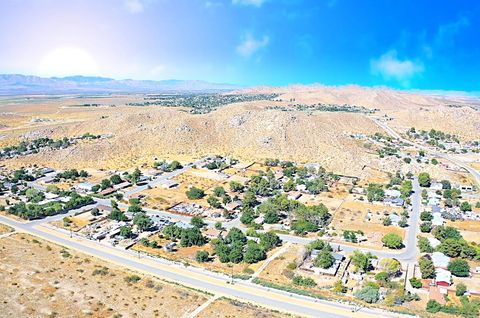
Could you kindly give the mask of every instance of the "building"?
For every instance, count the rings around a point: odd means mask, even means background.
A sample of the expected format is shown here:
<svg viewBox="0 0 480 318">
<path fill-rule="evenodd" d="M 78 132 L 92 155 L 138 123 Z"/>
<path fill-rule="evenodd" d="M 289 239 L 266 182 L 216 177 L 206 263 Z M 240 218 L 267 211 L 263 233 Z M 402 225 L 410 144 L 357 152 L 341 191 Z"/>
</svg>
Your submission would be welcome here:
<svg viewBox="0 0 480 318">
<path fill-rule="evenodd" d="M 345 258 L 344 255 L 337 253 L 332 253 L 333 259 L 334 257 L 334 262 L 332 266 L 326 269 L 314 266 L 313 265 L 311 269 L 318 275 L 323 275 L 334 276 L 336 275 L 341 264 Z M 312 260 L 313 261 L 318 255 L 321 251 L 319 250 L 312 250 L 310 256 Z"/>
<path fill-rule="evenodd" d="M 214 228 L 208 228 L 208 229 L 204 231 L 204 235 L 208 238 L 211 239 L 222 238 L 223 236 L 224 231 L 222 230 L 218 230 Z"/>
<path fill-rule="evenodd" d="M 449 261 L 450 263 L 450 257 L 446 256 L 446 255 L 440 252 L 434 252 L 433 254 L 432 252 L 431 258 L 435 268 L 437 268 L 446 269 L 448 266 Z"/>
<path fill-rule="evenodd" d="M 432 225 L 436 227 L 437 226 L 442 226 L 445 222 L 444 218 L 442 217 L 441 213 L 436 212 L 434 213 L 433 214 Z"/>
<path fill-rule="evenodd" d="M 436 271 L 436 276 L 435 281 L 436 285 L 444 287 L 449 287 L 451 284 L 452 280 L 452 276 L 451 272 L 442 268 L 437 268 Z"/>
<path fill-rule="evenodd" d="M 76 185 L 75 188 L 79 191 L 88 192 L 92 192 L 92 190 L 95 185 L 91 183 L 85 182 L 84 182 Z"/>
<path fill-rule="evenodd" d="M 388 198 L 399 198 L 401 196 L 401 192 L 397 190 L 392 189 L 388 189 L 386 190 L 385 191 L 385 196 Z"/>
<path fill-rule="evenodd" d="M 440 191 L 443 190 L 443 184 L 438 182 L 434 182 L 436 183 L 431 183 L 430 188 L 430 190 L 436 191 Z"/>
</svg>

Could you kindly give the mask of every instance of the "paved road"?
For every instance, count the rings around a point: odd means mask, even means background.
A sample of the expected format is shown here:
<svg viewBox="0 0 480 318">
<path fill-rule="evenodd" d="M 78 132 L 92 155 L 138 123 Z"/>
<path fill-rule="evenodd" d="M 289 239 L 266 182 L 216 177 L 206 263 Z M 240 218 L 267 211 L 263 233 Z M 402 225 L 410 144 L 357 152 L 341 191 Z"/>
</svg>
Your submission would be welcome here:
<svg viewBox="0 0 480 318">
<path fill-rule="evenodd" d="M 376 124 L 386 131 L 390 136 L 399 140 L 407 144 L 411 145 L 431 154 L 431 155 L 443 158 L 464 169 L 470 173 L 475 179 L 478 186 L 480 186 L 480 172 L 474 169 L 467 164 L 458 160 L 447 154 L 438 151 L 429 147 L 413 142 L 402 137 L 385 123 L 376 118 L 372 117 L 367 117 L 373 120 Z"/>
<path fill-rule="evenodd" d="M 71 238 L 67 235 L 47 228 L 33 222 L 25 223 L 15 221 L 6 217 L 0 216 L 0 222 L 4 223 L 21 232 L 25 232 L 64 246 L 144 273 L 157 276 L 189 286 L 210 292 L 218 295 L 251 302 L 271 308 L 307 316 L 329 318 L 358 317 L 401 317 L 401 315 L 382 311 L 365 308 L 353 313 L 351 305 L 320 300 L 267 288 L 245 281 L 229 284 L 227 278 L 213 277 L 212 275 L 202 274 L 192 268 L 178 268 L 152 258 L 146 258 L 138 259 L 132 256 L 129 252 L 115 248 L 107 247 L 99 243 L 85 239 Z"/>
</svg>

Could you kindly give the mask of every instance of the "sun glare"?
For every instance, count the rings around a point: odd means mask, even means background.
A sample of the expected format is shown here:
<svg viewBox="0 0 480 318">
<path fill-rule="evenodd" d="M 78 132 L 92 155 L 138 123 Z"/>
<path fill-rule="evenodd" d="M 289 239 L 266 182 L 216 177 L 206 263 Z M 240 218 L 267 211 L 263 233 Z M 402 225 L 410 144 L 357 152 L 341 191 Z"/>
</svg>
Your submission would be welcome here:
<svg viewBox="0 0 480 318">
<path fill-rule="evenodd" d="M 92 56 L 86 51 L 82 49 L 70 47 L 64 47 L 62 48 L 57 48 L 49 52 L 42 60 L 39 67 L 39 72 L 44 76 L 58 76 L 81 75 L 98 75 L 98 67 Z"/>
</svg>

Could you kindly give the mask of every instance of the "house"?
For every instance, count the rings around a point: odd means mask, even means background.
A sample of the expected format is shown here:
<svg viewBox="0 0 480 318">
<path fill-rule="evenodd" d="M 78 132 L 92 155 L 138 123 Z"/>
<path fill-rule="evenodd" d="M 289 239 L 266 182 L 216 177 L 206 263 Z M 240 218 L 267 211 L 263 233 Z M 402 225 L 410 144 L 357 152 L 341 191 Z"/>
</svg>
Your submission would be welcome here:
<svg viewBox="0 0 480 318">
<path fill-rule="evenodd" d="M 434 213 L 441 213 L 441 208 L 437 205 L 433 205 L 431 208 L 431 212 Z"/>
<path fill-rule="evenodd" d="M 293 191 L 289 193 L 287 197 L 290 200 L 298 200 L 302 195 L 302 193 L 298 191 Z"/>
<path fill-rule="evenodd" d="M 445 222 L 444 218 L 442 217 L 441 213 L 436 212 L 431 215 L 433 215 L 432 224 L 434 226 L 440 226 L 444 224 Z"/>
<path fill-rule="evenodd" d="M 452 279 L 452 275 L 451 272 L 445 269 L 441 268 L 437 268 L 435 272 L 436 272 L 436 275 L 435 282 L 438 286 L 449 287 L 451 284 Z"/>
<path fill-rule="evenodd" d="M 446 269 L 450 260 L 450 257 L 449 257 L 444 254 L 440 252 L 434 252 L 433 254 L 432 252 L 431 258 L 435 268 L 439 268 Z"/>
<path fill-rule="evenodd" d="M 401 192 L 397 190 L 392 189 L 388 189 L 386 190 L 385 191 L 385 196 L 388 198 L 399 198 L 401 196 Z"/>
<path fill-rule="evenodd" d="M 173 180 L 169 179 L 164 179 L 166 180 L 162 180 L 160 183 L 163 188 L 168 189 L 177 187 L 179 184 L 179 183 Z"/>
<path fill-rule="evenodd" d="M 431 183 L 430 188 L 430 190 L 435 191 L 439 191 L 443 190 L 443 184 L 438 182 L 434 182 L 436 183 Z"/>
<path fill-rule="evenodd" d="M 88 192 L 92 192 L 92 190 L 95 185 L 91 183 L 85 182 L 84 182 L 76 185 L 75 188 L 79 191 Z"/>
<path fill-rule="evenodd" d="M 225 209 L 226 207 L 227 211 L 233 211 L 241 207 L 242 203 L 241 201 L 233 201 L 231 202 L 227 204 L 226 203 Z"/>
<path fill-rule="evenodd" d="M 351 193 L 354 194 L 365 195 L 367 193 L 365 189 L 360 187 L 354 187 L 351 189 Z"/>
<path fill-rule="evenodd" d="M 394 214 L 390 214 L 389 216 L 390 222 L 391 220 L 392 225 L 397 226 L 398 226 L 398 224 L 401 220 L 402 219 L 399 215 L 392 213 Z"/>
<path fill-rule="evenodd" d="M 111 213 L 113 209 L 111 206 L 103 205 L 104 204 L 100 204 L 96 206 L 98 207 L 96 208 L 100 211 L 99 212 L 103 213 L 108 212 L 106 213 Z"/>
<path fill-rule="evenodd" d="M 433 237 L 429 237 L 427 238 L 430 244 L 433 248 L 435 248 L 442 243 L 437 239 Z"/>
<path fill-rule="evenodd" d="M 306 185 L 302 184 L 296 186 L 296 190 L 302 192 L 306 192 Z"/>
<path fill-rule="evenodd" d="M 462 193 L 463 192 L 473 192 L 474 188 L 472 185 L 459 185 L 459 187 Z"/>
<path fill-rule="evenodd" d="M 332 253 L 333 259 L 334 257 L 334 262 L 332 266 L 326 269 L 314 266 L 312 268 L 315 273 L 315 274 L 319 275 L 319 274 L 331 276 L 335 276 L 336 275 L 341 264 L 345 257 L 344 255 L 337 253 Z M 311 254 L 310 255 L 311 259 L 313 260 L 317 257 L 320 252 L 320 250 L 312 250 Z"/>
<path fill-rule="evenodd" d="M 101 191 L 99 194 L 103 196 L 107 196 L 112 194 L 116 192 L 116 189 L 112 187 L 108 188 L 107 188 Z"/>
<path fill-rule="evenodd" d="M 214 228 L 208 228 L 208 229 L 204 231 L 204 235 L 208 238 L 211 239 L 222 238 L 223 236 L 224 231 L 222 230 L 218 230 Z"/>
<path fill-rule="evenodd" d="M 127 181 L 124 181 L 124 182 L 114 185 L 113 186 L 114 189 L 118 190 L 126 188 L 131 186 L 131 183 Z"/>
<path fill-rule="evenodd" d="M 388 198 L 384 200 L 384 203 L 389 206 L 396 207 L 394 206 L 400 207 L 404 205 L 404 200 L 400 198 Z"/>
</svg>

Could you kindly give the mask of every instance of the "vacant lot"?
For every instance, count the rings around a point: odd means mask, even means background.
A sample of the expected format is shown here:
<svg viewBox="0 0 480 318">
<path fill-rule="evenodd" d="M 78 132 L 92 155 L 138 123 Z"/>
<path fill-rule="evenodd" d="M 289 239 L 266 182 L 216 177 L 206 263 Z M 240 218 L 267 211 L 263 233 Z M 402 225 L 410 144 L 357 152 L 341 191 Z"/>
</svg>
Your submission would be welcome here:
<svg viewBox="0 0 480 318">
<path fill-rule="evenodd" d="M 61 247 L 25 234 L 15 234 L 0 241 L 0 297 L 3 301 L 0 311 L 0 317 L 151 317 L 179 317 L 194 310 L 207 300 L 207 296 L 201 293 L 167 283 L 156 278 L 134 273 L 83 254 L 66 250 Z M 129 277 L 132 282 L 126 282 Z"/>
<path fill-rule="evenodd" d="M 235 318 L 239 317 L 246 318 L 279 318 L 294 317 L 291 315 L 282 313 L 268 310 L 264 308 L 230 299 L 220 298 L 212 303 L 195 317 L 200 318 Z"/>
<path fill-rule="evenodd" d="M 12 228 L 6 225 L 2 224 L 0 224 L 0 235 L 12 232 L 13 230 Z"/>
</svg>

